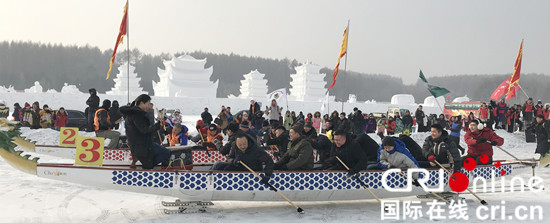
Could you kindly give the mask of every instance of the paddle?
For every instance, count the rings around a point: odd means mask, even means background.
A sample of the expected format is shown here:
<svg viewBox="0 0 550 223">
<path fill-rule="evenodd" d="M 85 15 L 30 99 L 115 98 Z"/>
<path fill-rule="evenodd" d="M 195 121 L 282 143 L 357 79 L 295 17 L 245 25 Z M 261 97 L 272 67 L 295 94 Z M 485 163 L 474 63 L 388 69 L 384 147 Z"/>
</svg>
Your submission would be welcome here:
<svg viewBox="0 0 550 223">
<path fill-rule="evenodd" d="M 360 178 L 355 175 L 354 174 L 355 179 L 372 195 L 380 204 L 381 202 L 381 201 L 367 186 Z M 336 155 L 337 160 L 349 171 L 350 170 L 348 166 L 337 156 Z"/>
<path fill-rule="evenodd" d="M 466 190 L 478 199 L 481 203 L 481 204 L 485 205 L 489 205 L 488 204 L 485 200 L 483 200 L 472 191 L 468 188 L 466 188 Z M 434 160 L 434 162 L 448 173 L 450 177 L 452 175 L 451 172 L 444 167 L 436 160 Z"/>
<path fill-rule="evenodd" d="M 296 208 L 298 213 L 303 214 L 305 213 L 303 209 L 299 207 L 292 202 L 286 197 L 282 194 L 272 185 L 268 182 L 267 183 L 267 184 L 271 189 L 277 193 L 283 198 L 287 201 L 295 208 Z M 256 176 L 257 176 L 261 181 L 262 177 L 254 171 L 243 162 L 241 161 L 238 162 L 241 164 Z"/>
</svg>

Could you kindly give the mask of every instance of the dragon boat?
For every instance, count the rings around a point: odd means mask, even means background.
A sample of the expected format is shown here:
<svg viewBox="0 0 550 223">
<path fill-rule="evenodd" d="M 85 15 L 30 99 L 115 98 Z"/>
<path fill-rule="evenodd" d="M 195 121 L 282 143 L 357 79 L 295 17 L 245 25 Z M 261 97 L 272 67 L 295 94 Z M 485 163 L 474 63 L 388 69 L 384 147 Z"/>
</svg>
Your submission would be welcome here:
<svg viewBox="0 0 550 223">
<path fill-rule="evenodd" d="M 14 150 L 18 146 L 32 151 L 33 144 L 20 137 L 19 127 L 11 124 L 0 131 L 0 154 L 8 163 L 16 168 L 39 177 L 110 189 L 176 197 L 182 202 L 198 202 L 202 205 L 216 201 L 228 200 L 249 201 L 283 201 L 283 199 L 259 181 L 252 172 L 235 172 L 213 171 L 208 170 L 211 165 L 200 162 L 205 158 L 200 155 L 199 165 L 194 165 L 193 170 L 171 169 L 163 169 L 158 166 L 151 170 L 136 168 L 132 169 L 129 165 L 114 165 L 106 164 L 102 166 L 81 166 L 70 163 L 40 163 L 37 158 L 30 160 L 28 154 L 21 157 L 22 151 Z M 357 179 L 346 177 L 347 171 L 275 171 L 270 180 L 273 187 L 292 201 L 328 201 L 373 199 L 372 195 L 365 190 Z M 423 188 L 410 186 L 405 175 L 395 172 L 387 174 L 382 170 L 366 170 L 358 173 L 357 178 L 363 181 L 369 189 L 380 199 L 428 194 Z M 481 165 L 470 171 L 464 169 L 460 170 L 469 177 L 471 186 L 474 178 L 495 179 L 505 176 L 511 176 L 534 171 L 540 160 L 535 159 L 527 161 L 501 161 L 499 168 L 492 165 Z M 432 168 L 427 170 L 428 174 L 425 185 L 432 188 L 436 188 L 443 184 L 444 191 L 451 191 L 449 184 L 449 174 L 439 169 Z M 394 188 L 412 188 L 406 192 L 391 192 L 383 186 Z M 127 150 L 121 150 L 120 157 L 131 158 Z M 38 148 L 49 148 L 45 146 L 35 146 L 34 151 L 40 153 Z M 165 205 L 178 205 L 182 203 L 166 203 Z"/>
</svg>

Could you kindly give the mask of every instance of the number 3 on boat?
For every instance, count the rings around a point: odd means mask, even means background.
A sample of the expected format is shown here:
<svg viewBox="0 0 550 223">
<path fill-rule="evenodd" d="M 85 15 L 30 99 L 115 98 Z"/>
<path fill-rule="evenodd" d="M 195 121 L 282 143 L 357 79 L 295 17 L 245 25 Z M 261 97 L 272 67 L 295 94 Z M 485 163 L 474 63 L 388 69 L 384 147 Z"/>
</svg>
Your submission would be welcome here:
<svg viewBox="0 0 550 223">
<path fill-rule="evenodd" d="M 78 136 L 76 139 L 76 154 L 75 163 L 76 165 L 97 166 L 102 166 L 103 162 L 104 138 L 100 137 L 88 137 Z"/>
<path fill-rule="evenodd" d="M 76 139 L 78 136 L 78 132 L 79 132 L 78 128 L 66 127 L 61 127 L 60 130 L 60 136 L 59 145 L 62 146 L 67 146 L 72 147 L 76 145 Z"/>
</svg>

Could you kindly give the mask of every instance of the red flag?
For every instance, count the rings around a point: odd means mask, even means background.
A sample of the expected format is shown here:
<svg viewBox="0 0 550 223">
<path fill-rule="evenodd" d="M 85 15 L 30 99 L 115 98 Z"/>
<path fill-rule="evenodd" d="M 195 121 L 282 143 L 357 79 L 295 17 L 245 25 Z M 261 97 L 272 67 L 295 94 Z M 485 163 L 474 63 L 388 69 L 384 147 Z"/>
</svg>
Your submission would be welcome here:
<svg viewBox="0 0 550 223">
<path fill-rule="evenodd" d="M 506 96 L 506 100 L 510 100 L 511 98 L 516 96 L 516 91 L 520 89 L 518 83 L 520 76 L 521 65 L 522 59 L 522 49 L 523 39 L 520 44 L 520 48 L 515 62 L 514 69 L 513 73 L 510 79 L 510 82 L 508 87 Z"/>
<path fill-rule="evenodd" d="M 496 100 L 496 101 L 500 100 L 501 97 L 508 92 L 508 89 L 511 77 L 501 83 L 493 93 L 490 98 Z"/>
<path fill-rule="evenodd" d="M 339 55 L 337 64 L 334 71 L 333 78 L 333 82 L 328 89 L 329 90 L 334 86 L 336 79 L 338 75 L 338 70 L 340 63 L 340 59 L 344 56 L 346 55 L 347 51 L 348 33 L 348 31 L 349 25 L 345 30 L 343 36 L 343 41 L 341 46 L 341 50 Z"/>
<path fill-rule="evenodd" d="M 125 6 L 122 20 L 119 30 L 119 32 L 112 56 L 110 62 L 109 68 L 106 79 L 109 79 L 112 68 L 114 62 L 117 49 L 119 44 L 122 43 L 124 37 L 127 33 L 127 10 L 128 0 Z"/>
</svg>

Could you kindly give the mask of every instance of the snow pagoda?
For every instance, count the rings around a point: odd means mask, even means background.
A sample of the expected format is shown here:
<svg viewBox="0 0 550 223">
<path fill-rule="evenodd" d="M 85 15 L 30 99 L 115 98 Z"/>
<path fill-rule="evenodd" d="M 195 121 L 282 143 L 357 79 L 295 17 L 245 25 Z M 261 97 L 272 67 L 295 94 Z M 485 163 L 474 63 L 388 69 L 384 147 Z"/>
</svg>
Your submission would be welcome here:
<svg viewBox="0 0 550 223">
<path fill-rule="evenodd" d="M 177 57 L 173 57 L 172 60 L 164 61 L 165 70 L 158 68 L 159 83 L 152 81 L 155 96 L 172 97 L 197 97 L 216 98 L 216 95 L 219 82 L 211 82 L 210 78 L 213 72 L 213 67 L 204 68 L 206 63 L 206 59 L 196 59 L 189 55 L 184 55 Z"/>
<path fill-rule="evenodd" d="M 322 101 L 325 97 L 326 89 L 325 87 L 326 83 L 324 80 L 326 74 L 322 73 L 319 73 L 321 66 L 313 64 L 309 62 L 305 62 L 307 63 L 300 66 L 296 67 L 295 66 L 296 74 L 291 74 L 292 81 L 290 83 L 292 87 L 288 90 L 290 91 L 289 100 L 300 101 Z"/>
<path fill-rule="evenodd" d="M 109 91 L 106 92 L 107 95 L 128 95 L 128 81 L 130 86 L 129 91 L 130 98 L 134 98 L 142 94 L 149 94 L 143 90 L 139 83 L 141 79 L 140 77 L 137 77 L 137 73 L 135 73 L 135 67 L 130 65 L 130 76 L 128 80 L 128 64 L 126 63 L 118 67 L 119 72 L 116 78 L 114 79 L 115 83 L 114 87 Z"/>
<path fill-rule="evenodd" d="M 264 77 L 266 75 L 259 72 L 257 71 L 259 70 L 254 70 L 247 74 L 243 75 L 244 79 L 244 80 L 239 81 L 241 82 L 240 90 L 241 94 L 238 98 L 262 98 L 266 96 L 268 90 L 267 81 Z"/>
</svg>

